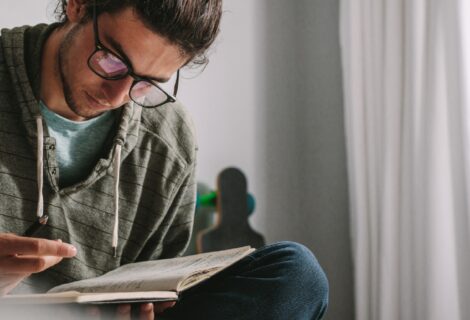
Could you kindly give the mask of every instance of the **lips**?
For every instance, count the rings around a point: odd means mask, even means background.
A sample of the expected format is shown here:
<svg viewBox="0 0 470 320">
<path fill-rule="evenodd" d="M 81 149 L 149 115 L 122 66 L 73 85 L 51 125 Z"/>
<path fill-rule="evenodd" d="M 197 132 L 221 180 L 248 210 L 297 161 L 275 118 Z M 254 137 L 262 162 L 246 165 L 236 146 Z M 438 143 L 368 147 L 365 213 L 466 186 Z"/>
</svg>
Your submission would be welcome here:
<svg viewBox="0 0 470 320">
<path fill-rule="evenodd" d="M 87 99 L 92 107 L 98 109 L 108 109 L 112 107 L 110 104 L 99 100 L 95 98 L 86 92 L 85 92 Z"/>
</svg>

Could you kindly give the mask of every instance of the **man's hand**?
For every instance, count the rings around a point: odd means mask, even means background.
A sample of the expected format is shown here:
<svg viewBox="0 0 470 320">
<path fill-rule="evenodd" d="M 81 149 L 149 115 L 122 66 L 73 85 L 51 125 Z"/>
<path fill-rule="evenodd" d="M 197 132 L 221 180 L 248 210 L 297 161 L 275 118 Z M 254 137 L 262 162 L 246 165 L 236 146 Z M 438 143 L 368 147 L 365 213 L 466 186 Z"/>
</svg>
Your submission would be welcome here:
<svg viewBox="0 0 470 320">
<path fill-rule="evenodd" d="M 170 302 L 148 303 L 144 303 L 139 306 L 139 313 L 138 320 L 154 320 L 156 315 L 163 312 L 166 309 L 171 307 L 175 305 L 175 301 L 168 301 Z M 129 320 L 133 319 L 131 312 L 131 304 L 122 304 L 117 307 L 115 317 L 112 319 L 123 320 Z M 94 320 L 103 319 L 109 319 L 104 315 L 103 315 L 99 307 L 94 306 L 89 308 L 87 313 L 90 318 Z"/>
<path fill-rule="evenodd" d="M 24 279 L 33 273 L 37 273 L 43 271 L 60 262 L 63 258 L 67 258 L 75 256 L 77 252 L 76 248 L 69 244 L 64 243 L 60 240 L 51 240 L 36 238 L 23 237 L 12 234 L 0 233 L 0 296 L 6 295 Z"/>
</svg>

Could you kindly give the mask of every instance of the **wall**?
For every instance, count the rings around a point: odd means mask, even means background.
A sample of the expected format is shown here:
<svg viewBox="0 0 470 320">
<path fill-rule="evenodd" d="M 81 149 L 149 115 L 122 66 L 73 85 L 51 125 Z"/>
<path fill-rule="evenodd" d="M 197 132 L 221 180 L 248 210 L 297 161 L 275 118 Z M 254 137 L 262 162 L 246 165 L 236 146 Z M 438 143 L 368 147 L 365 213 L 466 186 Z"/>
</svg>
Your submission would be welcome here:
<svg viewBox="0 0 470 320">
<path fill-rule="evenodd" d="M 352 270 L 350 252 L 344 137 L 338 27 L 339 0 L 225 0 L 222 32 L 210 56 L 211 61 L 204 72 L 184 71 L 179 97 L 191 109 L 198 130 L 200 150 L 198 175 L 200 181 L 214 186 L 217 173 L 225 167 L 234 165 L 242 169 L 248 177 L 249 189 L 257 198 L 257 210 L 252 220 L 254 227 L 266 235 L 268 242 L 287 239 L 301 242 L 313 250 L 327 272 L 331 285 L 330 306 L 327 319 L 353 319 Z M 4 27 L 47 21 L 54 6 L 50 0 L 3 0 L 0 4 L 0 26 Z"/>
<path fill-rule="evenodd" d="M 338 1 L 326 0 L 298 0 L 291 2 L 269 0 L 264 2 L 266 19 L 263 38 L 265 42 L 265 90 L 266 101 L 258 112 L 259 121 L 264 120 L 264 146 L 259 167 L 264 168 L 266 189 L 269 195 L 266 210 L 266 231 L 272 240 L 291 239 L 305 244 L 313 250 L 325 269 L 330 281 L 330 307 L 327 319 L 353 319 L 352 265 L 350 251 L 346 163 L 343 121 L 340 50 L 338 36 L 339 6 Z"/>
<path fill-rule="evenodd" d="M 30 25 L 43 22 L 49 22 L 53 20 L 53 14 L 55 2 L 50 0 L 2 0 L 0 4 L 0 28 L 9 28 L 24 25 Z"/>
<path fill-rule="evenodd" d="M 298 0 L 294 1 L 270 0 L 259 1 L 241 0 L 226 0 L 222 31 L 209 65 L 201 75 L 183 84 L 181 98 L 192 110 L 199 133 L 200 142 L 199 171 L 200 180 L 213 185 L 218 172 L 226 166 L 235 165 L 241 168 L 249 178 L 249 190 L 255 194 L 257 201 L 257 211 L 252 220 L 254 226 L 265 234 L 269 242 L 286 239 L 301 242 L 313 250 L 324 267 L 330 280 L 331 303 L 327 319 L 354 319 L 352 268 L 350 250 L 345 145 L 344 139 L 339 39 L 338 34 L 339 0 Z"/>
</svg>

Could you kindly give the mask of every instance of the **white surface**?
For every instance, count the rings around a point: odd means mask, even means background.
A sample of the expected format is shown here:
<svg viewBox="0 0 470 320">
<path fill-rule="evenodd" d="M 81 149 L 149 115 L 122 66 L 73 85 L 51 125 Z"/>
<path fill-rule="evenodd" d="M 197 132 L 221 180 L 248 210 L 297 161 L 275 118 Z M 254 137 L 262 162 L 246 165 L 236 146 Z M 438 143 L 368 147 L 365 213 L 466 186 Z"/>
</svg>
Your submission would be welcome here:
<svg viewBox="0 0 470 320">
<path fill-rule="evenodd" d="M 54 21 L 54 17 L 53 12 L 55 8 L 55 1 L 51 0 L 2 0 L 0 3 L 0 28 L 9 28 L 24 25 L 33 25 L 39 23 L 49 23 Z"/>
<path fill-rule="evenodd" d="M 198 132 L 199 151 L 198 166 L 198 174 L 199 180 L 215 188 L 217 174 L 226 167 L 235 166 L 241 169 L 248 178 L 249 187 L 257 198 L 258 209 L 262 210 L 264 201 L 259 201 L 260 189 L 257 179 L 259 168 L 257 162 L 260 146 L 263 142 L 260 138 L 260 133 L 264 129 L 257 119 L 257 113 L 260 108 L 260 95 L 265 95 L 260 90 L 263 79 L 261 60 L 264 52 L 259 41 L 261 35 L 260 28 L 263 22 L 259 9 L 260 5 L 255 1 L 245 0 L 224 1 L 224 13 L 220 33 L 215 46 L 209 53 L 210 62 L 202 73 L 193 71 L 183 71 L 182 76 L 188 78 L 194 78 L 181 81 L 179 97 L 188 108 L 193 116 Z"/>
<path fill-rule="evenodd" d="M 470 185 L 469 172 L 470 129 L 467 116 L 470 110 L 467 87 L 470 73 L 463 73 L 464 67 L 470 63 L 470 57 L 461 50 L 461 34 L 468 38 L 468 30 L 462 29 L 462 22 L 468 21 L 470 11 L 463 12 L 459 7 L 468 0 L 431 1 L 411 0 L 404 2 L 381 0 L 373 1 L 351 0 L 343 1 L 341 13 L 346 120 L 352 219 L 353 256 L 355 264 L 356 303 L 357 319 L 366 320 L 469 319 L 470 278 L 468 272 L 470 264 L 469 241 L 470 234 L 468 193 Z"/>
</svg>

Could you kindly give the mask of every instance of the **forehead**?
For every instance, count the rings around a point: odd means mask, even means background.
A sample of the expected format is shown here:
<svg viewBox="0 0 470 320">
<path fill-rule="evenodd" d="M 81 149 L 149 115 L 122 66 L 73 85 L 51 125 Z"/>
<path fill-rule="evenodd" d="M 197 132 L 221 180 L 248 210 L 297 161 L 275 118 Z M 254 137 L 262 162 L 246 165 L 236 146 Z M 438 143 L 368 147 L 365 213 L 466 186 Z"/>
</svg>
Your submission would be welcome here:
<svg viewBox="0 0 470 320">
<path fill-rule="evenodd" d="M 116 13 L 104 13 L 99 16 L 98 23 L 100 41 L 111 49 L 122 51 L 130 61 L 136 73 L 142 75 L 157 75 L 160 77 L 165 76 L 169 77 L 185 63 L 187 59 L 182 53 L 178 46 L 169 42 L 167 39 L 145 26 L 137 14 L 134 9 L 128 7 Z"/>
</svg>

